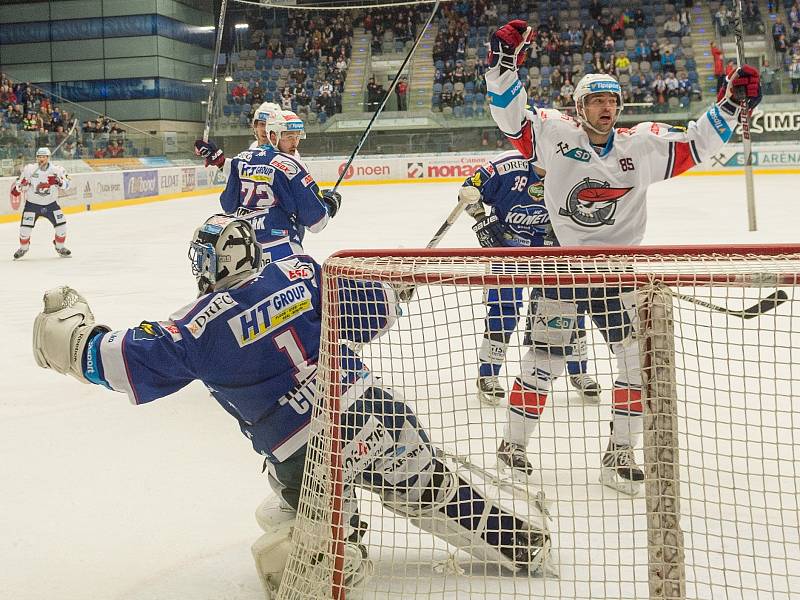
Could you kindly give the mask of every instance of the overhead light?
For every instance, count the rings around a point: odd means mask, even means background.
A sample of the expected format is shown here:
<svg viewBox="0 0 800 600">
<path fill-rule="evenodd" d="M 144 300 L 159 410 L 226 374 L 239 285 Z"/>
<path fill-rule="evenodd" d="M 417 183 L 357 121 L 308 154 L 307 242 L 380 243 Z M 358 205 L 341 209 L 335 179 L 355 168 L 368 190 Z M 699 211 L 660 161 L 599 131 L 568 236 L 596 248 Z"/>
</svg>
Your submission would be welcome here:
<svg viewBox="0 0 800 600">
<path fill-rule="evenodd" d="M 232 82 L 233 80 L 232 76 L 228 75 L 229 76 L 225 76 L 224 81 L 228 82 Z"/>
<path fill-rule="evenodd" d="M 244 30 L 242 29 L 247 29 L 249 28 L 249 24 L 247 23 L 238 23 L 236 24 L 235 25 L 235 29 Z"/>
<path fill-rule="evenodd" d="M 204 78 L 202 78 L 201 81 L 203 83 L 210 83 L 212 82 L 212 78 L 208 77 Z"/>
<path fill-rule="evenodd" d="M 202 26 L 198 27 L 198 30 L 203 32 L 214 31 L 215 29 L 216 28 L 212 25 L 208 25 L 210 26 Z"/>
<path fill-rule="evenodd" d="M 201 105 L 206 105 L 209 103 L 205 100 L 203 100 L 202 102 L 201 100 Z"/>
</svg>

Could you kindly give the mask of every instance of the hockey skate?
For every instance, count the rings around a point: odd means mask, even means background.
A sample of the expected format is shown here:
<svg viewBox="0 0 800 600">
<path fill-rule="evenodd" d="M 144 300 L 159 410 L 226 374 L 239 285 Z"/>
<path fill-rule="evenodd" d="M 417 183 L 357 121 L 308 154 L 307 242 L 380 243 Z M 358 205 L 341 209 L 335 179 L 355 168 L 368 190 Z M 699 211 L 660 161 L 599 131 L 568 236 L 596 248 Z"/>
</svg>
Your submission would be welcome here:
<svg viewBox="0 0 800 600">
<path fill-rule="evenodd" d="M 602 389 L 596 381 L 583 372 L 579 374 L 570 376 L 569 379 L 571 384 L 580 394 L 583 401 L 593 403 L 599 403 Z"/>
<path fill-rule="evenodd" d="M 644 473 L 636 463 L 633 447 L 625 445 L 617 445 L 611 439 L 602 460 L 600 481 L 605 485 L 623 493 L 633 496 L 637 496 L 644 482 Z"/>
<path fill-rule="evenodd" d="M 13 256 L 13 260 L 17 260 L 23 257 L 28 251 L 29 247 L 19 247 L 15 252 Z"/>
<path fill-rule="evenodd" d="M 477 378 L 478 398 L 484 403 L 491 406 L 497 406 L 505 396 L 505 391 L 499 382 L 498 376 L 487 376 Z"/>
<path fill-rule="evenodd" d="M 55 242 L 53 242 L 55 251 L 59 254 L 60 257 L 65 258 L 71 257 L 71 251 L 67 248 L 63 246 L 60 248 L 55 245 Z"/>
<path fill-rule="evenodd" d="M 525 449 L 523 446 L 503 440 L 497 450 L 498 464 L 500 471 L 510 470 L 512 479 L 515 481 L 525 484 L 530 483 L 530 477 L 534 471 L 534 467 L 527 457 Z"/>
</svg>

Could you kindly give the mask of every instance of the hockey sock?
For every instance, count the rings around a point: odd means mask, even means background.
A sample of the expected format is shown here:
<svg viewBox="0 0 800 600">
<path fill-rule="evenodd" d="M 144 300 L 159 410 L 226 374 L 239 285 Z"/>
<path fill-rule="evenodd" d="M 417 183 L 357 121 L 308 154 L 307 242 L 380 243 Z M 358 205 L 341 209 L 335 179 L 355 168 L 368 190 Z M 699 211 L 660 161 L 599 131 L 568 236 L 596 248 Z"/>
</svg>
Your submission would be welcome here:
<svg viewBox="0 0 800 600">
<path fill-rule="evenodd" d="M 582 374 L 586 374 L 588 369 L 588 360 L 583 360 L 577 361 L 567 361 L 567 371 L 570 376 Z"/>
<path fill-rule="evenodd" d="M 499 375 L 501 369 L 505 358 L 508 345 L 506 342 L 492 339 L 484 337 L 479 352 L 479 359 L 480 363 L 479 370 L 479 375 L 482 377 L 495 376 Z"/>
<path fill-rule="evenodd" d="M 525 447 L 531 435 L 538 425 L 539 418 L 545 407 L 547 395 L 536 390 L 528 387 L 517 378 L 509 395 L 509 416 L 503 440 Z"/>
<path fill-rule="evenodd" d="M 63 248 L 66 237 L 66 224 L 62 224 L 55 227 L 55 233 L 54 240 L 56 248 Z"/>
<path fill-rule="evenodd" d="M 21 226 L 19 230 L 19 238 L 21 247 L 26 248 L 30 243 L 30 239 L 32 234 L 33 228 L 28 226 Z"/>
<path fill-rule="evenodd" d="M 612 409 L 612 430 L 611 439 L 615 444 L 636 447 L 643 431 L 643 421 L 641 395 L 641 390 L 616 382 L 613 392 Z"/>
</svg>

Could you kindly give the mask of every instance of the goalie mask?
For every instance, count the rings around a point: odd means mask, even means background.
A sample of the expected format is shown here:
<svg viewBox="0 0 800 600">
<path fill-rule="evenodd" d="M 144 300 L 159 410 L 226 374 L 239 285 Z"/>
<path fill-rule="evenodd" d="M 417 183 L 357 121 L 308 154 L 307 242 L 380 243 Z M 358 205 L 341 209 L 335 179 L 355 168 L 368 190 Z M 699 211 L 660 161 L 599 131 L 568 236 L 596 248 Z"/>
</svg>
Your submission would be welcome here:
<svg viewBox="0 0 800 600">
<path fill-rule="evenodd" d="M 255 230 L 249 222 L 219 213 L 211 217 L 195 231 L 194 238 L 190 245 L 188 256 L 192 265 L 192 272 L 196 279 L 200 295 L 229 288 L 257 272 L 261 265 L 262 249 L 256 238 Z"/>
<path fill-rule="evenodd" d="M 622 91 L 619 83 L 613 76 L 599 73 L 585 74 L 577 84 L 573 96 L 575 105 L 577 120 L 584 126 L 599 134 L 604 134 L 609 132 L 600 131 L 591 125 L 585 115 L 585 107 L 586 99 L 593 94 L 606 93 L 610 93 L 615 95 L 617 99 L 617 103 L 616 112 L 611 127 L 613 128 L 623 109 L 623 102 Z"/>
</svg>

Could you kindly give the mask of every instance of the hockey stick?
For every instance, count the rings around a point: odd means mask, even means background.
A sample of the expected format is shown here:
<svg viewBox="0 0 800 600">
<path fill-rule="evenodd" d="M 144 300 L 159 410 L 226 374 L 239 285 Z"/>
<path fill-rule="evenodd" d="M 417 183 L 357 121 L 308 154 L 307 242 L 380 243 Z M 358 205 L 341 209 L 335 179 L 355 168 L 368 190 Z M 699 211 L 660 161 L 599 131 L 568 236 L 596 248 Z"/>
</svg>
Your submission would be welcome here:
<svg viewBox="0 0 800 600">
<path fill-rule="evenodd" d="M 213 116 L 215 96 L 218 78 L 218 65 L 224 28 L 227 0 L 221 0 L 220 12 L 217 29 L 217 34 L 213 59 L 212 72 L 212 77 L 207 104 L 207 108 L 203 136 L 203 141 L 207 142 L 209 138 L 210 132 L 211 120 Z"/>
<path fill-rule="evenodd" d="M 73 124 L 66 136 L 62 140 L 54 149 L 52 153 L 54 156 L 58 151 L 75 131 L 78 123 L 78 118 L 76 114 L 74 117 Z"/>
<path fill-rule="evenodd" d="M 340 169 L 340 174 L 331 191 L 336 191 L 347 173 L 351 164 L 359 152 L 370 132 L 377 118 L 384 108 L 387 101 L 391 94 L 394 90 L 406 66 L 415 52 L 438 9 L 440 0 L 436 0 L 432 11 L 425 24 L 421 29 L 415 41 L 398 70 L 380 105 L 373 115 L 362 135 L 347 161 Z"/>
<path fill-rule="evenodd" d="M 468 205 L 473 203 L 476 199 L 464 194 L 459 194 L 459 199 L 457 204 L 448 215 L 445 220 L 428 243 L 425 248 L 430 249 L 437 247 L 446 233 L 449 231 L 460 215 Z M 410 301 L 413 297 L 417 285 L 411 285 L 407 287 L 400 287 L 398 293 L 398 297 L 401 301 L 406 302 Z M 480 197 L 478 194 L 478 201 Z"/>
<path fill-rule="evenodd" d="M 757 303 L 749 307 L 742 310 L 734 310 L 723 306 L 719 306 L 700 299 L 694 296 L 675 293 L 674 295 L 683 300 L 712 310 L 720 313 L 748 320 L 762 315 L 769 311 L 773 310 L 788 300 L 787 294 L 782 290 L 778 290 L 762 299 Z"/>
<path fill-rule="evenodd" d="M 683 300 L 712 310 L 720 313 L 741 318 L 747 320 L 760 316 L 776 308 L 788 300 L 787 294 L 782 290 L 779 290 L 767 296 L 754 305 L 741 310 L 735 310 L 713 304 L 700 299 L 694 296 L 677 293 L 673 294 Z M 481 210 L 469 212 L 476 220 L 480 220 L 486 214 Z"/>
<path fill-rule="evenodd" d="M 741 101 L 741 109 L 739 115 L 739 119 L 742 131 L 742 139 L 744 155 L 744 167 L 745 173 L 749 231 L 755 231 L 757 228 L 755 206 L 754 186 L 752 160 L 752 148 L 750 126 L 750 117 L 747 98 L 743 97 Z M 736 18 L 734 30 L 736 45 L 738 66 L 745 64 L 745 58 L 743 38 L 742 0 L 736 0 Z"/>
</svg>

